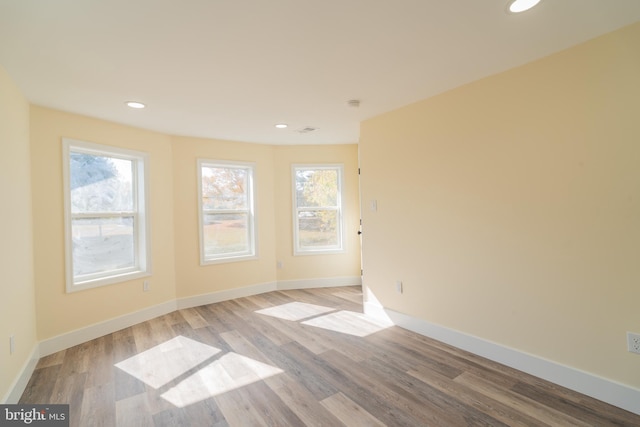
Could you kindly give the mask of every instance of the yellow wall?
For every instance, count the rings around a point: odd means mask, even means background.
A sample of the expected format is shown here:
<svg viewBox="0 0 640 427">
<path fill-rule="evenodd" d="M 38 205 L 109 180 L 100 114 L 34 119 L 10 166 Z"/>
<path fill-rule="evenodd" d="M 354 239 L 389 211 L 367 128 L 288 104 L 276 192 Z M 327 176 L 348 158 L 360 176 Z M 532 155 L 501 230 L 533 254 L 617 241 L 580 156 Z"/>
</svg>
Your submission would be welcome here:
<svg viewBox="0 0 640 427">
<path fill-rule="evenodd" d="M 29 104 L 2 67 L 0 67 L 0 198 L 2 205 L 0 212 L 0 270 L 2 277 L 0 284 L 0 402 L 4 402 L 12 385 L 29 359 L 36 345 L 36 317 L 34 301 L 33 257 L 29 144 Z M 9 335 L 14 335 L 15 343 L 15 352 L 11 356 L 9 349 Z"/>
<path fill-rule="evenodd" d="M 173 137 L 174 181 L 174 202 L 176 241 L 176 264 L 177 290 L 179 298 L 193 296 L 243 287 L 286 280 L 320 279 L 359 275 L 360 261 L 359 242 L 353 238 L 357 229 L 358 202 L 357 177 L 357 145 L 284 147 L 184 137 Z M 199 265 L 199 242 L 197 192 L 197 162 L 198 158 L 251 162 L 256 163 L 256 196 L 258 259 L 220 264 Z M 347 251 L 343 254 L 292 257 L 292 243 L 291 166 L 295 163 L 345 163 L 345 202 L 347 206 Z M 283 262 L 283 269 L 275 269 L 278 260 Z"/>
<path fill-rule="evenodd" d="M 361 130 L 364 283 L 386 307 L 434 323 L 626 384 L 640 388 L 640 356 L 627 352 L 625 331 L 640 332 L 640 83 L 640 23 L 540 60 L 363 122 Z M 402 296 L 393 290 L 396 279 L 405 282 Z M 378 200 L 378 212 L 368 209 L 370 200 Z"/>
<path fill-rule="evenodd" d="M 176 239 L 176 268 L 178 288 L 178 297 L 192 296 L 252 285 L 275 282 L 275 241 L 273 196 L 274 192 L 273 165 L 273 151 L 272 146 L 182 137 L 173 137 L 174 147 L 174 203 Z M 199 242 L 197 172 L 197 158 L 249 162 L 254 162 L 256 167 L 255 188 L 257 229 L 258 259 L 200 266 Z"/>
<path fill-rule="evenodd" d="M 282 268 L 278 270 L 278 280 L 283 281 L 327 277 L 360 277 L 360 243 L 358 235 L 359 219 L 358 157 L 358 145 L 330 145 L 328 146 L 278 146 L 275 150 L 275 166 L 277 193 L 275 203 L 277 207 L 276 224 L 278 239 L 277 252 L 277 260 L 282 263 Z M 345 252 L 338 254 L 305 256 L 293 256 L 293 234 L 292 175 L 291 166 L 298 163 L 302 164 L 339 163 L 344 165 L 343 190 L 343 199 Z"/>
<path fill-rule="evenodd" d="M 31 106 L 31 155 L 35 244 L 35 268 L 36 302 L 38 317 L 38 338 L 42 340 L 172 300 L 176 298 L 174 259 L 172 150 L 170 137 L 160 134 L 36 106 Z M 62 150 L 61 145 L 63 137 L 146 152 L 149 156 L 149 175 L 152 269 L 152 276 L 144 279 L 150 281 L 151 292 L 143 292 L 142 279 L 66 294 L 65 288 L 63 184 L 62 177 Z"/>
<path fill-rule="evenodd" d="M 359 246 L 350 238 L 347 253 L 331 256 L 309 256 L 292 258 L 290 251 L 282 254 L 285 264 L 284 270 L 276 270 L 276 254 L 280 255 L 280 248 L 291 247 L 291 227 L 282 221 L 291 221 L 291 194 L 290 173 L 291 163 L 308 162 L 329 162 L 344 163 L 347 174 L 346 193 L 350 234 L 356 235 L 354 225 L 357 214 L 357 149 L 356 145 L 308 147 L 286 149 L 274 146 L 164 135 L 117 124 L 36 106 L 31 106 L 31 154 L 35 243 L 35 277 L 38 320 L 38 339 L 43 340 L 179 298 L 183 298 L 267 283 L 275 285 L 278 280 L 294 279 L 317 279 L 360 275 Z M 150 153 L 150 168 L 152 277 L 66 294 L 65 289 L 63 194 L 61 141 L 64 137 Z M 199 242 L 197 200 L 197 158 L 256 162 L 256 195 L 258 259 L 201 266 L 199 262 Z M 150 280 L 151 292 L 142 292 L 142 280 Z M 275 201 L 285 200 L 282 207 Z"/>
</svg>

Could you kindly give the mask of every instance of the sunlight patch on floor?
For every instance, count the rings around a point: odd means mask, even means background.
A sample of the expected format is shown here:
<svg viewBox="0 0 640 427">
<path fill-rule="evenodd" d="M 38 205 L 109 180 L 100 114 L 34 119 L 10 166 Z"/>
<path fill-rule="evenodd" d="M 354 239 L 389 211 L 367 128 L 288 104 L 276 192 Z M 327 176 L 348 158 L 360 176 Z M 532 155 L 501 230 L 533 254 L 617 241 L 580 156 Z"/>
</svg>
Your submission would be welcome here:
<svg viewBox="0 0 640 427">
<path fill-rule="evenodd" d="M 217 360 L 199 370 L 162 394 L 161 397 L 178 407 L 184 407 L 198 402 L 250 384 L 281 373 L 281 369 L 232 352 L 224 355 Z"/>
<path fill-rule="evenodd" d="M 360 337 L 364 337 L 390 327 L 394 323 L 372 318 L 364 314 L 350 311 L 339 311 L 305 321 L 301 324 L 317 327 Z"/>
<path fill-rule="evenodd" d="M 150 386 L 156 389 L 177 378 L 221 352 L 221 350 L 216 348 L 182 336 L 177 336 L 165 342 L 116 364 L 115 366 Z"/>
<path fill-rule="evenodd" d="M 160 396 L 177 407 L 184 407 L 215 396 L 284 372 L 280 369 L 234 352 L 223 353 L 217 348 L 182 336 L 178 336 L 116 364 L 115 366 L 155 389 L 166 390 Z"/>
<path fill-rule="evenodd" d="M 274 317 L 285 320 L 293 321 L 297 321 L 316 316 L 329 312 L 334 311 L 335 309 L 328 307 L 305 303 L 299 302 L 293 302 L 256 311 L 257 313 Z"/>
<path fill-rule="evenodd" d="M 257 313 L 295 322 L 302 321 L 301 324 L 325 329 L 360 337 L 364 337 L 387 328 L 394 325 L 391 321 L 387 319 L 377 317 L 373 317 L 366 314 L 343 310 L 336 312 L 334 308 L 298 302 L 293 302 L 255 311 Z"/>
</svg>

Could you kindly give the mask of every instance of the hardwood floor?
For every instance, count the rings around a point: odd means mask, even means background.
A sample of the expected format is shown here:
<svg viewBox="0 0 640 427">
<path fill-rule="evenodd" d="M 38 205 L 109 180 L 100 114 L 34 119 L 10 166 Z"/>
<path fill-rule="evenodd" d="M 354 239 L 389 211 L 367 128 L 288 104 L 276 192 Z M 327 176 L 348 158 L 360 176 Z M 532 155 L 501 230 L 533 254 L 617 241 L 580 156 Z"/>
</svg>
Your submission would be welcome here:
<svg viewBox="0 0 640 427">
<path fill-rule="evenodd" d="M 22 397 L 20 403 L 69 403 L 71 426 L 402 426 L 611 426 L 640 426 L 639 416 L 395 326 L 372 322 L 363 317 L 360 287 L 345 287 L 275 292 L 173 312 L 41 359 Z"/>
</svg>

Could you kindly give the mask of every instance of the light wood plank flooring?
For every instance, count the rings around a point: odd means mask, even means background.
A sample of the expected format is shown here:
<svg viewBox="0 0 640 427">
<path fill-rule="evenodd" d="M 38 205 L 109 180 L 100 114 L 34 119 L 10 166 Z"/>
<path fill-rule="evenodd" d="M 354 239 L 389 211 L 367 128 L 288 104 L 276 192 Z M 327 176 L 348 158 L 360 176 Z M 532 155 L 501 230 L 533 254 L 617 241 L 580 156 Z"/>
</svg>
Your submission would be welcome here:
<svg viewBox="0 0 640 427">
<path fill-rule="evenodd" d="M 617 408 L 408 331 L 367 320 L 362 314 L 361 289 L 356 287 L 273 292 L 174 312 L 40 359 L 20 403 L 69 403 L 71 426 L 391 426 L 640 426 L 640 417 Z"/>
</svg>

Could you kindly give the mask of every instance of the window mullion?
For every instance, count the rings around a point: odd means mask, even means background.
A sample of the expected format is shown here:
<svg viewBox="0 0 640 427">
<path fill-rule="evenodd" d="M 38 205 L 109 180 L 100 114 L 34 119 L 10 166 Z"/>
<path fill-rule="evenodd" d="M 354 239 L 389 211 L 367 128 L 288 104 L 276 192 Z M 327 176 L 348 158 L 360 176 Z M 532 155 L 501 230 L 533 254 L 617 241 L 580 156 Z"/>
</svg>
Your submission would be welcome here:
<svg viewBox="0 0 640 427">
<path fill-rule="evenodd" d="M 229 210 L 209 209 L 203 209 L 203 213 L 206 214 L 239 214 L 248 213 L 251 211 L 248 209 L 241 209 Z"/>
<path fill-rule="evenodd" d="M 340 210 L 340 207 L 336 206 L 319 206 L 317 207 L 297 207 L 297 210 L 302 211 L 307 211 L 326 210 L 332 210 L 336 211 Z"/>
<path fill-rule="evenodd" d="M 293 220 L 294 232 L 294 255 L 308 254 L 335 253 L 343 250 L 343 212 L 341 203 L 343 166 L 339 164 L 311 164 L 309 165 L 292 165 Z M 320 206 L 311 206 L 318 203 Z M 331 201 L 331 205 L 325 204 Z"/>
<path fill-rule="evenodd" d="M 63 174 L 65 182 L 66 261 L 67 292 L 71 292 L 124 281 L 149 274 L 148 223 L 145 217 L 148 211 L 145 196 L 145 170 L 148 157 L 146 153 L 63 138 Z"/>
<path fill-rule="evenodd" d="M 137 211 L 123 211 L 121 212 L 106 212 L 84 213 L 72 213 L 71 215 L 73 219 L 83 219 L 104 218 L 113 218 L 128 217 L 132 217 L 137 215 Z"/>
<path fill-rule="evenodd" d="M 198 166 L 199 208 L 200 224 L 200 244 L 201 264 L 236 261 L 256 257 L 256 228 L 254 214 L 253 176 L 255 169 L 254 164 L 244 163 L 198 159 Z"/>
</svg>

